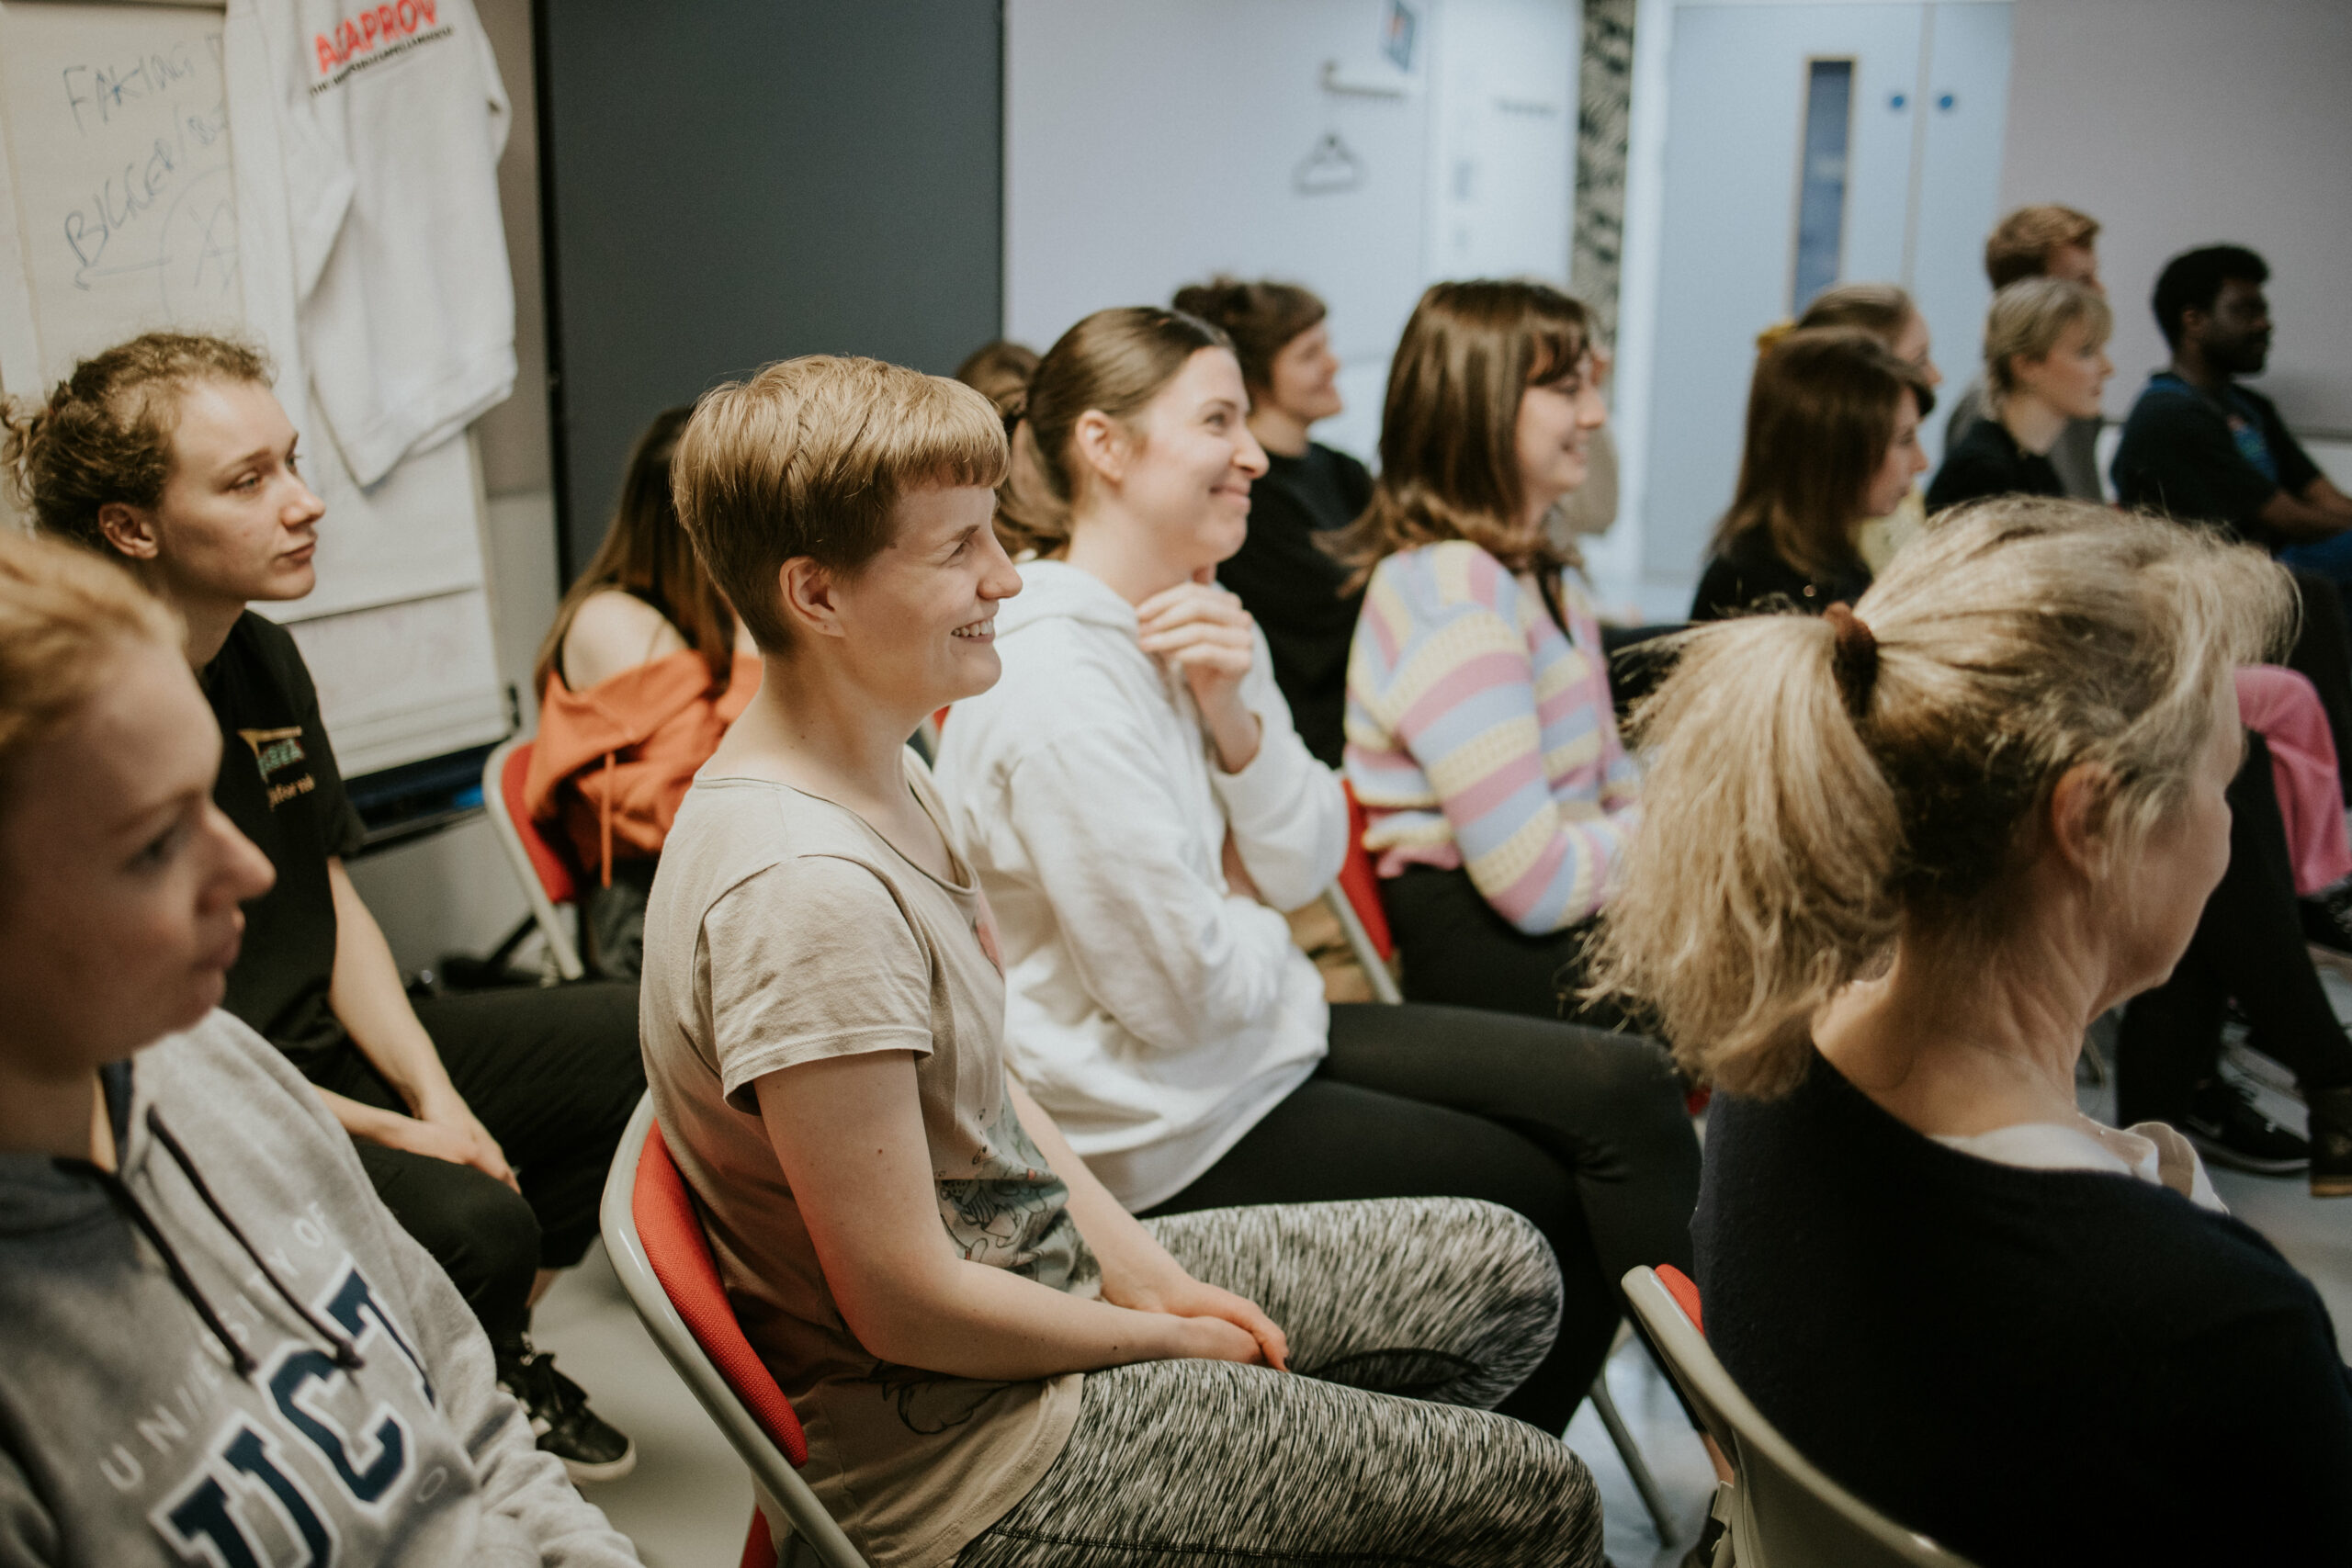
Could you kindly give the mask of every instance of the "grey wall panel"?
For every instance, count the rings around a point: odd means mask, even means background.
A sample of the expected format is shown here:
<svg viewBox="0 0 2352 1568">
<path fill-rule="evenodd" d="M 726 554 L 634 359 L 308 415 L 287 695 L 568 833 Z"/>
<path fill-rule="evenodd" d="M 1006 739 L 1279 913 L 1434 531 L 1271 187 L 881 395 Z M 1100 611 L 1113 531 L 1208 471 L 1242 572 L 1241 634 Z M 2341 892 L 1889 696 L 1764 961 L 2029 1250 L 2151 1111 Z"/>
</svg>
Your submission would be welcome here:
<svg viewBox="0 0 2352 1568">
<path fill-rule="evenodd" d="M 539 67 L 559 493 L 570 574 L 600 539 L 631 439 L 656 411 L 774 358 L 813 351 L 868 354 L 944 374 L 999 330 L 1001 293 L 1001 23 L 996 0 L 703 0 L 650 9 L 638 0 L 539 0 Z"/>
</svg>

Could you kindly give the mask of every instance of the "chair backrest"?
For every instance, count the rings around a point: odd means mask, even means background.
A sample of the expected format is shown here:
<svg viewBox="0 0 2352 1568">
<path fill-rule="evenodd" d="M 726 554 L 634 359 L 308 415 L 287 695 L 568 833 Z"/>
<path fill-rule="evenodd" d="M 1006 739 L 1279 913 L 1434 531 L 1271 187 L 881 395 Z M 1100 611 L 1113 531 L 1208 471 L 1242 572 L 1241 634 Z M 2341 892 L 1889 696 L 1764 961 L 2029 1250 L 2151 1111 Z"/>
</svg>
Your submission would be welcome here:
<svg viewBox="0 0 2352 1568">
<path fill-rule="evenodd" d="M 586 973 L 577 949 L 556 913 L 556 905 L 577 902 L 580 882 L 567 850 L 546 833 L 524 807 L 524 786 L 532 759 L 534 740 L 516 737 L 496 747 L 485 761 L 482 794 L 486 811 L 562 978 L 575 981 Z"/>
<path fill-rule="evenodd" d="M 1969 1568 L 1966 1561 L 1918 1533 L 1902 1529 L 1837 1483 L 1796 1450 L 1746 1397 L 1716 1358 L 1701 1332 L 1696 1288 L 1675 1270 L 1635 1268 L 1622 1281 L 1629 1303 L 1676 1383 L 1733 1467 L 1736 1478 L 1731 1489 L 1730 1529 L 1736 1568 L 1786 1568 L 1831 1562 L 1846 1568 Z"/>
<path fill-rule="evenodd" d="M 1394 941 L 1379 895 L 1377 873 L 1363 840 L 1369 818 L 1351 785 L 1343 783 L 1349 817 L 1347 854 L 1337 880 L 1380 958 L 1385 961 L 1394 956 Z"/>
<path fill-rule="evenodd" d="M 759 1491 L 776 1504 L 797 1534 L 785 1560 L 811 1556 L 827 1568 L 868 1568 L 797 1471 L 808 1457 L 805 1435 L 787 1400 L 750 1344 L 734 1315 L 690 1193 L 663 1141 L 649 1096 L 640 1101 L 616 1150 L 601 1204 L 601 1224 L 608 1253 L 632 1305 L 654 1341 L 752 1471 Z"/>
</svg>

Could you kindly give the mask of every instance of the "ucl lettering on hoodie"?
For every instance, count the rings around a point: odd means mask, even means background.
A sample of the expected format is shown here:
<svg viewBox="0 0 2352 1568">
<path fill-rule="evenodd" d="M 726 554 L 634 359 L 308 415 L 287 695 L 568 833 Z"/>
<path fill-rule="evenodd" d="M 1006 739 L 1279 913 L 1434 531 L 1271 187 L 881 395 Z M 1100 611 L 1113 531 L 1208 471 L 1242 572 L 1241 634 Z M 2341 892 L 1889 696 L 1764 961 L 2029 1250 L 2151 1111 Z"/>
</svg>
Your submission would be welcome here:
<svg viewBox="0 0 2352 1568">
<path fill-rule="evenodd" d="M 118 1169 L 28 1153 L 0 1154 L 0 1563 L 207 1565 L 210 1568 L 566 1564 L 614 1568 L 638 1560 L 537 1444 L 524 1414 L 496 1387 L 490 1348 L 455 1287 L 376 1200 L 347 1139 L 278 1053 L 228 1013 L 217 1011 L 193 1030 L 164 1041 L 108 1072 Z"/>
<path fill-rule="evenodd" d="M 224 39 L 235 135 L 275 141 L 282 180 L 301 355 L 315 408 L 323 414 L 352 478 L 372 486 L 409 454 L 435 447 L 510 394 L 515 376 L 514 298 L 494 173 L 510 125 L 509 101 L 471 0 L 407 0 L 370 6 L 345 0 L 234 0 Z"/>
</svg>

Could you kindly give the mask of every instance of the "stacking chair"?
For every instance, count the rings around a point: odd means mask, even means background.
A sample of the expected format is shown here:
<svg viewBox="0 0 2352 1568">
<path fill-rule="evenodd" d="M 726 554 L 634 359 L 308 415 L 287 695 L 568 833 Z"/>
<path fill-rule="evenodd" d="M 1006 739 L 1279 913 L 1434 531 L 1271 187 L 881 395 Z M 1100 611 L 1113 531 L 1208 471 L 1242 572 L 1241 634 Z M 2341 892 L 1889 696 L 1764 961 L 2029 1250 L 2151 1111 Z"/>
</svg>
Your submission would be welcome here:
<svg viewBox="0 0 2352 1568">
<path fill-rule="evenodd" d="M 1337 880 L 1324 897 L 1342 928 L 1355 960 L 1366 975 L 1377 1003 L 1398 1004 L 1403 998 L 1393 968 L 1394 941 L 1379 896 L 1375 868 L 1363 842 L 1367 816 L 1351 786 L 1345 786 L 1349 817 L 1347 854 Z M 1671 1542 L 1676 1533 L 1671 1509 L 1609 1392 L 1605 1369 L 1588 1393 L 1650 1517 L 1661 1543 Z"/>
<path fill-rule="evenodd" d="M 579 952 L 558 915 L 557 905 L 578 903 L 579 879 L 567 848 L 549 839 L 524 807 L 524 784 L 529 770 L 534 742 L 530 738 L 514 738 L 495 748 L 485 761 L 482 784 L 483 803 L 496 835 L 525 894 L 531 917 L 544 938 L 561 980 L 581 979 L 586 972 Z"/>
<path fill-rule="evenodd" d="M 641 1100 L 618 1145 L 601 1203 L 601 1230 L 614 1267 L 639 1317 L 662 1353 L 751 1469 L 757 1492 L 775 1503 L 793 1531 L 780 1547 L 773 1540 L 764 1513 L 754 1506 L 741 1568 L 869 1568 L 797 1472 L 807 1460 L 806 1437 L 789 1403 L 752 1348 L 733 1314 L 690 1194 L 666 1148 L 649 1096 Z"/>
<path fill-rule="evenodd" d="M 1844 1568 L 1969 1568 L 1967 1562 L 1928 1538 L 1894 1524 L 1824 1474 L 1772 1427 L 1734 1382 L 1703 1338 L 1697 1290 L 1679 1271 L 1669 1267 L 1630 1270 L 1622 1283 L 1635 1314 L 1678 1386 L 1733 1468 L 1736 1479 L 1718 1487 L 1713 1514 L 1727 1526 L 1711 1568 L 1797 1568 L 1833 1563 Z"/>
</svg>

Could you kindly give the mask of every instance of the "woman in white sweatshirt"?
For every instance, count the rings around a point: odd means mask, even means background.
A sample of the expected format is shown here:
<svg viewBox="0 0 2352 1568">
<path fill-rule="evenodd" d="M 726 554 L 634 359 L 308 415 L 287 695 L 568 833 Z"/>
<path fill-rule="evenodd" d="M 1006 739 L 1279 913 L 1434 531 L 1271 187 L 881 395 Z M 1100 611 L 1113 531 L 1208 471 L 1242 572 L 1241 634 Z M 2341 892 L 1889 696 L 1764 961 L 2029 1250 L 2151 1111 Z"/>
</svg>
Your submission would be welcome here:
<svg viewBox="0 0 2352 1568">
<path fill-rule="evenodd" d="M 1621 1312 L 1615 1281 L 1634 1264 L 1686 1260 L 1700 1157 L 1670 1066 L 1648 1043 L 1538 1020 L 1432 1007 L 1332 1006 L 1279 911 L 1306 904 L 1335 878 L 1345 852 L 1346 808 L 1339 778 L 1305 750 L 1271 674 L 1263 637 L 1213 572 L 1244 540 L 1250 481 L 1264 471 L 1238 362 L 1219 330 L 1172 310 L 1133 308 L 1096 312 L 1071 329 L 1041 361 L 1023 409 L 1035 468 L 1006 485 L 998 529 L 1026 560 L 1022 592 L 999 610 L 1000 684 L 956 706 L 944 729 L 937 780 L 997 913 L 1009 984 L 1006 1035 L 1021 1078 L 1111 1190 L 1136 1212 L 1176 1213 L 1235 1204 L 1422 1195 L 1481 1197 L 1519 1210 L 1542 1229 L 1559 1258 L 1567 1304 L 1554 1351 L 1502 1409 L 1558 1432 L 1600 1367 Z"/>
</svg>

